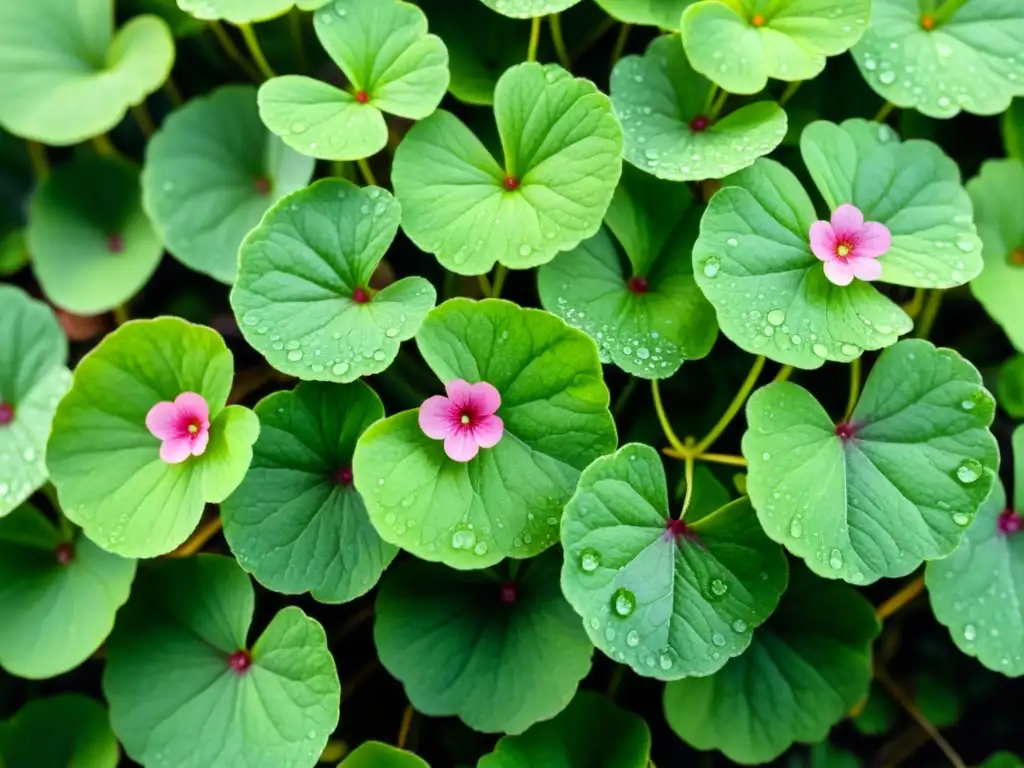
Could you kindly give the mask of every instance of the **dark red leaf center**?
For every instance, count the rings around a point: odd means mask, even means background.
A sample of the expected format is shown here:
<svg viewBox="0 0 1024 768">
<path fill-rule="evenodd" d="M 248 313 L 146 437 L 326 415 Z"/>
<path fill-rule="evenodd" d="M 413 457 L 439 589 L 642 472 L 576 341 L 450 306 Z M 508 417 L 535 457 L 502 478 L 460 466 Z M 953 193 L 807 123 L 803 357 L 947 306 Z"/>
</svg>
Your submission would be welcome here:
<svg viewBox="0 0 1024 768">
<path fill-rule="evenodd" d="M 370 99 L 369 95 L 366 90 L 360 89 L 355 92 L 354 97 L 357 102 L 361 104 L 367 104 Z"/>
<path fill-rule="evenodd" d="M 843 422 L 836 425 L 834 433 L 844 441 L 852 439 L 856 436 L 857 430 L 856 426 L 849 422 Z"/>
<path fill-rule="evenodd" d="M 501 585 L 500 594 L 500 599 L 503 604 L 512 604 L 516 602 L 517 598 L 517 585 L 513 582 L 506 582 Z"/>
<path fill-rule="evenodd" d="M 228 657 L 228 666 L 240 675 L 245 674 L 251 666 L 252 662 L 250 653 L 246 650 L 237 650 Z"/>
<path fill-rule="evenodd" d="M 644 277 L 638 276 L 632 276 L 627 282 L 627 289 L 634 294 L 644 294 L 648 292 L 649 288 L 648 280 Z"/>
<path fill-rule="evenodd" d="M 371 299 L 369 292 L 364 288 L 358 287 L 354 289 L 352 296 L 352 300 L 357 303 L 363 304 L 368 303 Z"/>
<path fill-rule="evenodd" d="M 124 251 L 124 239 L 122 234 L 118 233 L 109 233 L 106 237 L 107 248 L 112 253 L 119 254 Z"/>
<path fill-rule="evenodd" d="M 692 133 L 699 133 L 704 131 L 710 126 L 710 121 L 708 117 L 704 115 L 698 115 L 691 120 L 689 126 Z"/>
<path fill-rule="evenodd" d="M 333 480 L 337 485 L 348 486 L 352 484 L 353 480 L 353 474 L 351 468 L 347 466 L 336 469 L 333 475 Z"/>
<path fill-rule="evenodd" d="M 508 191 L 514 191 L 519 188 L 521 183 L 519 179 L 513 176 L 506 176 L 503 182 L 503 187 Z"/>
<path fill-rule="evenodd" d="M 67 566 L 74 560 L 75 552 L 73 544 L 69 542 L 62 542 L 54 548 L 54 555 L 57 562 L 62 566 Z"/>
<path fill-rule="evenodd" d="M 254 181 L 254 186 L 258 194 L 265 197 L 271 192 L 271 183 L 268 177 L 264 176 L 260 176 Z"/>
<path fill-rule="evenodd" d="M 1000 513 L 997 522 L 997 530 L 999 534 L 1005 536 L 1017 533 L 1024 528 L 1024 518 L 1013 509 L 1007 508 Z"/>
<path fill-rule="evenodd" d="M 14 410 L 11 404 L 0 402 L 0 427 L 6 426 L 12 423 L 14 419 Z"/>
</svg>

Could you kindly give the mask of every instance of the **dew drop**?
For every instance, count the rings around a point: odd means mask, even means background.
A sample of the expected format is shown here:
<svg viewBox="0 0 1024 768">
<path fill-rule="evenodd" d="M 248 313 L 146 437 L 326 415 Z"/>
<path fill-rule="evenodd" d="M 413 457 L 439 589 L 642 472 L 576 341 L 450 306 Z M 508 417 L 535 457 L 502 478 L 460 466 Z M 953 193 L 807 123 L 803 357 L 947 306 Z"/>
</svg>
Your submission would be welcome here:
<svg viewBox="0 0 1024 768">
<path fill-rule="evenodd" d="M 792 538 L 799 539 L 802 535 L 803 531 L 802 524 L 799 518 L 793 518 L 790 525 L 790 534 Z"/>
<path fill-rule="evenodd" d="M 672 659 L 666 654 L 661 654 L 659 660 L 659 664 L 662 669 L 668 671 L 673 665 Z"/>
<path fill-rule="evenodd" d="M 612 607 L 616 615 L 624 618 L 629 616 L 634 612 L 636 605 L 635 595 L 630 591 L 624 588 L 620 588 L 613 594 Z"/>
<path fill-rule="evenodd" d="M 726 642 L 724 636 L 718 633 L 714 633 L 712 637 L 712 643 L 717 647 L 723 647 Z"/>
<path fill-rule="evenodd" d="M 702 269 L 705 276 L 709 278 L 714 278 L 719 274 L 720 268 L 720 261 L 716 258 L 709 258 L 704 264 Z"/>
<path fill-rule="evenodd" d="M 710 585 L 710 589 L 714 596 L 720 597 L 725 595 L 728 591 L 728 586 L 720 579 L 714 579 Z"/>
<path fill-rule="evenodd" d="M 953 521 L 958 525 L 963 527 L 968 525 L 970 521 L 970 517 L 964 513 L 957 513 L 953 515 Z"/>
<path fill-rule="evenodd" d="M 587 549 L 582 552 L 580 558 L 580 566 L 582 570 L 589 573 L 595 571 L 600 565 L 600 556 L 594 549 Z"/>
<path fill-rule="evenodd" d="M 732 628 L 736 633 L 742 633 L 746 631 L 748 627 L 747 623 L 741 619 L 738 619 L 732 623 Z"/>
<path fill-rule="evenodd" d="M 635 647 L 639 644 L 640 640 L 639 633 L 635 630 L 631 630 L 626 637 L 626 641 L 627 645 L 631 647 Z"/>
<path fill-rule="evenodd" d="M 452 535 L 451 546 L 455 549 L 462 549 L 469 550 L 473 548 L 476 542 L 475 534 L 471 531 L 467 530 L 459 530 Z"/>
<path fill-rule="evenodd" d="M 826 346 L 820 343 L 815 343 L 812 347 L 813 353 L 819 357 L 826 358 L 828 354 L 828 350 Z"/>
<path fill-rule="evenodd" d="M 965 484 L 970 484 L 976 482 L 983 472 L 983 468 L 979 461 L 968 459 L 963 462 L 957 469 L 956 474 L 959 481 Z"/>
<path fill-rule="evenodd" d="M 784 311 L 780 309 L 775 309 L 768 312 L 766 318 L 769 323 L 773 326 L 781 326 L 785 321 L 786 316 Z"/>
<path fill-rule="evenodd" d="M 829 556 L 829 564 L 832 569 L 837 570 L 843 567 L 843 556 L 839 549 L 832 549 Z"/>
<path fill-rule="evenodd" d="M 332 374 L 339 376 L 344 375 L 349 369 L 349 363 L 345 362 L 340 363 L 336 364 L 332 367 Z"/>
<path fill-rule="evenodd" d="M 287 357 L 288 361 L 297 362 L 301 360 L 303 356 L 302 351 L 296 349 L 288 352 Z"/>
<path fill-rule="evenodd" d="M 976 629 L 973 624 L 967 624 L 964 628 L 963 633 L 964 639 L 969 642 L 971 642 L 975 640 L 977 634 Z"/>
</svg>

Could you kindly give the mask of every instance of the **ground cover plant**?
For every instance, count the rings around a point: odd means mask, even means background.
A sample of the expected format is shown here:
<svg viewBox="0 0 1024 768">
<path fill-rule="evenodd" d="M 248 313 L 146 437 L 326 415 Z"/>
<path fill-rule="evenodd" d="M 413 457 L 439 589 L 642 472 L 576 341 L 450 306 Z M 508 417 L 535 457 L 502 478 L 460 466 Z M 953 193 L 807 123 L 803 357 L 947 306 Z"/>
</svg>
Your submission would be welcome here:
<svg viewBox="0 0 1024 768">
<path fill-rule="evenodd" d="M 1024 650 L 1024 5 L 1018 0 L 13 0 L 0 5 L 0 768 L 156 768 L 647 768 L 673 766 L 1021 765 Z"/>
</svg>

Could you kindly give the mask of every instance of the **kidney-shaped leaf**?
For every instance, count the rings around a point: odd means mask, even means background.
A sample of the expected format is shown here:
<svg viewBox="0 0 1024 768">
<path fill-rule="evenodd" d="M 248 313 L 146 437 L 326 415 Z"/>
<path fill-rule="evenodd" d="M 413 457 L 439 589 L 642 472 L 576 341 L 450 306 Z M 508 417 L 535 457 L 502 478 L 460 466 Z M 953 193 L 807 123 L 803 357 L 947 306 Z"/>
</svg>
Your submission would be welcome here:
<svg viewBox="0 0 1024 768">
<path fill-rule="evenodd" d="M 923 340 L 907 340 L 883 352 L 871 373 L 855 410 L 847 423 L 835 424 L 815 398 L 803 388 L 789 382 L 773 383 L 754 393 L 746 405 L 749 428 L 743 438 L 743 453 L 748 461 L 748 490 L 766 534 L 806 561 L 812 571 L 827 578 L 839 578 L 857 584 L 906 575 L 925 561 L 946 557 L 958 546 L 964 531 L 991 490 L 999 461 L 998 443 L 988 429 L 996 406 L 975 368 L 955 351 L 937 348 Z"/>
<path fill-rule="evenodd" d="M 787 118 L 781 107 L 773 101 L 763 101 L 745 105 L 719 119 L 709 120 L 707 113 L 713 83 L 692 69 L 677 34 L 655 38 L 643 56 L 626 56 L 615 65 L 611 78 L 611 97 L 616 113 L 624 126 L 624 157 L 631 164 L 661 178 L 679 181 L 720 178 L 749 166 L 759 157 L 768 154 L 779 145 L 787 132 Z"/>
<path fill-rule="evenodd" d="M 366 741 L 345 757 L 337 768 L 430 768 L 427 762 L 413 753 L 376 741 Z"/>
<path fill-rule="evenodd" d="M 544 264 L 597 232 L 621 173 L 622 132 L 608 99 L 590 81 L 573 77 L 559 66 L 528 63 L 509 68 L 499 80 L 494 94 L 494 108 L 505 157 L 503 169 L 481 142 L 456 116 L 441 110 L 412 128 L 396 151 L 393 175 L 394 192 L 403 206 L 403 229 L 419 248 L 435 255 L 445 268 L 466 275 L 485 273 L 497 262 L 511 268 L 524 269 Z"/>
<path fill-rule="evenodd" d="M 324 179 L 281 200 L 246 239 L 241 247 L 238 279 L 231 295 L 231 304 L 246 340 L 278 370 L 302 379 L 347 382 L 385 370 L 396 357 L 401 342 L 412 337 L 437 298 L 433 286 L 423 277 L 406 277 L 377 292 L 369 288 L 369 280 L 396 235 L 402 209 L 388 192 L 376 187 L 358 187 L 343 179 Z"/>
<path fill-rule="evenodd" d="M 559 517 L 575 489 L 579 474 L 591 461 L 615 448 L 616 434 L 595 345 L 585 335 L 545 311 L 521 308 L 503 300 L 451 299 L 432 311 L 416 338 L 423 357 L 441 381 L 488 382 L 498 390 L 502 401 L 497 414 L 504 422 L 504 435 L 493 448 L 484 448 L 468 463 L 448 458 L 441 441 L 428 438 L 419 426 L 417 410 L 401 412 L 371 426 L 359 441 L 354 458 L 355 483 L 382 538 L 420 557 L 464 569 L 489 567 L 506 557 L 527 558 L 557 542 Z"/>
<path fill-rule="evenodd" d="M 76 368 L 71 390 L 59 404 L 48 446 L 48 464 L 64 513 L 103 549 L 130 557 L 151 557 L 171 551 L 185 540 L 199 522 L 205 503 L 221 503 L 240 483 L 248 467 L 260 425 L 253 412 L 237 404 L 225 407 L 233 376 L 233 359 L 222 338 L 214 331 L 173 317 L 128 322 L 103 340 Z M 165 463 L 159 456 L 161 442 L 146 427 L 146 415 L 157 402 L 172 401 L 185 391 L 203 396 L 209 407 L 209 443 L 204 453 L 177 464 Z"/>
<path fill-rule="evenodd" d="M 569 704 L 581 679 L 590 671 L 593 648 L 558 588 L 557 575 L 561 555 L 553 550 L 523 564 L 517 578 L 502 583 L 489 574 L 459 572 L 434 564 L 409 561 L 398 564 L 384 576 L 376 606 L 374 639 L 382 665 L 403 684 L 411 703 L 420 711 L 431 716 L 455 715 L 478 731 L 520 733 L 534 723 L 554 716 Z"/>
<path fill-rule="evenodd" d="M 252 768 L 313 768 L 337 723 L 341 688 L 323 627 L 294 606 L 279 611 L 250 649 L 247 641 L 254 610 L 254 592 L 249 578 L 232 559 L 208 554 L 190 558 L 159 561 L 140 575 L 128 605 L 122 611 L 108 645 L 108 659 L 103 678 L 103 691 L 110 704 L 112 727 L 131 758 L 144 765 L 173 768 L 207 768 L 218 765 Z"/>
<path fill-rule="evenodd" d="M 561 578 L 563 593 L 583 619 L 585 629 L 596 646 L 611 657 L 632 667 L 638 674 L 667 680 L 711 674 L 748 647 L 752 631 L 772 613 L 788 581 L 784 551 L 765 536 L 749 503 L 743 498 L 691 523 L 671 517 L 664 470 L 655 448 L 630 443 L 611 456 L 600 458 L 585 470 L 562 519 L 561 538 L 566 555 Z"/>
<path fill-rule="evenodd" d="M 351 84 L 351 93 L 310 77 L 291 75 L 273 78 L 262 86 L 259 93 L 259 114 L 269 128 L 295 150 L 313 157 L 335 160 L 353 160 L 374 154 L 386 146 L 388 133 L 382 111 L 409 119 L 424 119 L 436 109 L 448 86 L 448 52 L 440 38 L 427 32 L 427 18 L 419 8 L 401 0 L 334 0 L 315 13 L 314 27 L 320 42 Z"/>
<path fill-rule="evenodd" d="M 613 766 L 617 768 L 648 768 L 651 748 L 651 734 L 646 722 L 637 715 L 619 708 L 609 699 L 588 691 L 579 691 L 569 706 L 553 719 L 535 724 L 522 734 L 502 737 L 493 752 L 481 758 L 476 768 L 593 768 L 597 766 Z"/>
<path fill-rule="evenodd" d="M 296 4 L 296 0 L 177 0 L 178 7 L 199 19 L 208 20 L 225 20 L 235 24 L 244 24 L 272 19 L 285 13 Z M 309 4 L 310 0 L 298 0 L 299 8 Z"/>
<path fill-rule="evenodd" d="M 1013 345 L 1020 351 L 1024 351 L 1024 302 L 1020 301 L 1024 293 L 1024 218 L 1020 213 L 1019 201 L 1024 197 L 1024 163 L 1018 160 L 992 160 L 983 164 L 979 175 L 968 182 L 967 189 L 973 202 L 978 229 L 983 245 L 984 269 L 971 283 L 972 292 L 988 313 L 1004 330 Z"/>
<path fill-rule="evenodd" d="M 163 84 L 171 70 L 175 54 L 173 37 L 167 23 L 155 15 L 138 16 L 114 32 L 114 0 L 43 0 L 39 2 L 5 2 L 0 5 L 0 80 L 5 84 L 0 91 L 0 125 L 13 134 L 52 145 L 71 145 L 110 130 L 121 121 L 129 107 L 140 103 Z"/>
<path fill-rule="evenodd" d="M 253 449 L 253 462 L 241 485 L 221 506 L 225 536 L 238 562 L 267 588 L 290 595 L 310 591 L 317 600 L 333 603 L 349 601 L 371 589 L 398 550 L 380 539 L 368 517 L 361 497 L 352 486 L 352 457 L 358 437 L 385 413 L 377 394 L 360 381 L 346 385 L 302 383 L 293 392 L 277 392 L 263 399 L 254 407 L 262 429 Z"/>
<path fill-rule="evenodd" d="M 71 376 L 65 365 L 67 354 L 67 340 L 56 317 L 47 306 L 30 298 L 15 286 L 0 285 L 0 458 L 0 518 L 15 509 L 47 480 L 46 443 L 57 404 L 70 385 Z"/>
<path fill-rule="evenodd" d="M 871 643 L 881 629 L 871 605 L 850 586 L 816 578 L 802 567 L 794 567 L 788 589 L 773 616 L 755 634 L 750 648 L 713 676 L 675 681 L 666 686 L 664 697 L 665 714 L 670 726 L 684 741 L 701 750 L 718 749 L 735 762 L 746 764 L 769 763 L 795 742 L 813 743 L 824 739 L 832 727 L 867 693 L 872 675 Z"/>
<path fill-rule="evenodd" d="M 694 282 L 690 255 L 698 228 L 698 211 L 691 207 L 693 198 L 687 186 L 660 180 L 627 166 L 605 218 L 609 229 L 615 233 L 632 267 L 631 274 L 623 269 L 623 261 L 611 236 L 605 229 L 539 269 L 538 288 L 543 306 L 586 333 L 597 342 L 602 362 L 610 362 L 641 378 L 666 378 L 674 374 L 685 360 L 701 358 L 709 352 L 718 333 L 713 309 Z"/>
<path fill-rule="evenodd" d="M 101 704 L 86 696 L 70 693 L 32 700 L 18 711 L 12 719 L 0 725 L 0 763 L 7 768 L 116 768 L 120 761 L 120 752 L 117 741 L 108 721 L 107 711 Z"/>
<path fill-rule="evenodd" d="M 624 23 L 630 24 L 654 26 L 667 30 L 678 30 L 681 22 L 681 16 L 685 8 L 695 0 L 594 0 L 598 5 L 614 18 Z"/>
<path fill-rule="evenodd" d="M 932 118 L 950 118 L 962 111 L 993 116 L 1009 107 L 1012 96 L 1024 94 L 1024 59 L 1019 42 L 1024 38 L 1024 6 L 1014 0 L 971 0 L 965 3 L 946 2 L 946 6 L 957 8 L 949 18 L 943 18 L 943 5 L 904 0 L 874 0 L 869 27 L 852 52 L 863 77 L 881 97 L 901 108 L 913 108 Z M 936 6 L 938 10 L 928 14 L 927 9 Z"/>
<path fill-rule="evenodd" d="M 555 13 L 559 13 L 577 4 L 581 0 L 480 0 L 488 7 L 506 16 L 513 18 L 526 18 L 537 17 Z"/>
<path fill-rule="evenodd" d="M 86 660 L 102 643 L 113 628 L 115 612 L 128 598 L 130 586 L 135 573 L 135 562 L 106 552 L 81 534 L 66 538 L 35 508 L 26 505 L 0 521 L 0 610 L 6 619 L 0 626 L 0 666 L 16 676 L 36 679 L 53 677 L 73 669 Z"/>
<path fill-rule="evenodd" d="M 147 145 L 145 166 L 142 173 L 143 205 L 169 251 L 187 266 L 225 283 L 233 284 L 237 271 L 238 251 L 244 237 L 258 224 L 265 212 L 280 198 L 307 185 L 313 173 L 315 160 L 293 151 L 266 130 L 258 115 L 255 89 L 249 86 L 225 86 L 206 96 L 194 99 L 169 116 Z"/>
<path fill-rule="evenodd" d="M 787 81 L 811 80 L 823 71 L 827 57 L 843 53 L 859 40 L 867 27 L 871 9 L 871 0 L 780 0 L 776 2 L 761 0 L 703 0 L 687 7 L 682 16 L 682 34 L 687 54 L 695 69 L 729 92 L 744 94 L 757 93 L 765 87 L 769 77 Z"/>
</svg>

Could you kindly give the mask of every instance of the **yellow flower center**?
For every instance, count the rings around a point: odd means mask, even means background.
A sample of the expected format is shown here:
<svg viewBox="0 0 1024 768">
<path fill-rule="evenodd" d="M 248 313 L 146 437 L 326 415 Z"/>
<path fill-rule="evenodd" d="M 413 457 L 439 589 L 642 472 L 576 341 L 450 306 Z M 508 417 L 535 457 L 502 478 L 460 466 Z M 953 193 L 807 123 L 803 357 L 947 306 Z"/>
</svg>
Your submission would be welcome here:
<svg viewBox="0 0 1024 768">
<path fill-rule="evenodd" d="M 852 248 L 847 243 L 840 243 L 836 249 L 836 253 L 840 258 L 844 258 L 848 256 Z"/>
<path fill-rule="evenodd" d="M 195 423 L 190 423 L 187 428 L 188 433 L 194 435 L 198 433 L 199 429 L 199 425 Z"/>
<path fill-rule="evenodd" d="M 467 425 L 471 422 L 471 417 L 467 414 L 463 413 L 460 417 L 460 421 L 462 425 Z"/>
</svg>

